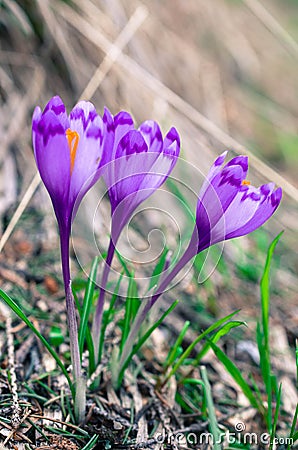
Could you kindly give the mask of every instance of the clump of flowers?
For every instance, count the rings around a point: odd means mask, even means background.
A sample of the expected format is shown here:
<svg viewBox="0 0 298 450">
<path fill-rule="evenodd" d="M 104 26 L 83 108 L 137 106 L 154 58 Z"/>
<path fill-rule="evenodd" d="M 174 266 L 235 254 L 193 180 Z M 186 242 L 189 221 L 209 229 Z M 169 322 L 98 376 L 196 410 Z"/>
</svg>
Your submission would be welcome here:
<svg viewBox="0 0 298 450">
<path fill-rule="evenodd" d="M 100 362 L 103 345 L 100 341 L 106 289 L 110 268 L 120 235 L 136 208 L 162 185 L 168 177 L 179 159 L 180 147 L 180 138 L 175 128 L 171 128 L 164 138 L 157 122 L 147 120 L 136 130 L 131 114 L 123 111 L 114 116 L 105 108 L 103 116 L 99 116 L 91 102 L 79 102 L 68 115 L 61 99 L 57 95 L 48 102 L 43 112 L 38 106 L 34 111 L 32 123 L 32 138 L 36 163 L 42 179 L 51 198 L 59 229 L 62 269 L 64 283 L 73 375 L 75 412 L 77 421 L 83 421 L 85 413 L 85 382 L 82 373 L 78 337 L 77 314 L 72 290 L 69 257 L 69 243 L 71 228 L 81 201 L 86 193 L 102 175 L 107 186 L 111 207 L 111 235 L 105 263 L 102 271 L 99 295 L 96 305 L 92 328 L 93 345 L 96 363 Z M 238 156 L 225 163 L 227 151 L 216 159 L 201 189 L 197 203 L 196 220 L 189 244 L 184 253 L 172 268 L 166 263 L 168 269 L 149 297 L 143 301 L 136 314 L 123 347 L 115 362 L 114 372 L 120 377 L 128 363 L 136 338 L 145 319 L 151 309 L 176 276 L 194 256 L 216 243 L 247 234 L 257 229 L 271 217 L 280 203 L 282 195 L 281 188 L 275 189 L 272 182 L 256 188 L 247 181 L 248 161 L 247 156 Z"/>
</svg>

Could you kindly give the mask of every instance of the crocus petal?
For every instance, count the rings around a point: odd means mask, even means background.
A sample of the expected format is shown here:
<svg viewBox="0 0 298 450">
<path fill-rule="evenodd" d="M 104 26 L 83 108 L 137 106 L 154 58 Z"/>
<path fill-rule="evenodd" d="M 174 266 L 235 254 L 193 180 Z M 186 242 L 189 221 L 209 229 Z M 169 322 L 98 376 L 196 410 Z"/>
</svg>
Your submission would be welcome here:
<svg viewBox="0 0 298 450">
<path fill-rule="evenodd" d="M 130 114 L 124 111 L 120 111 L 114 118 L 115 139 L 114 142 L 114 150 L 116 151 L 117 148 L 119 143 L 125 134 L 129 131 L 134 129 L 134 123 L 132 118 Z M 113 157 L 114 155 L 115 154 L 111 155 Z"/>
<path fill-rule="evenodd" d="M 161 131 L 158 124 L 155 122 L 150 120 L 146 120 L 148 121 L 143 122 L 139 128 L 139 130 L 141 133 L 147 145 L 148 149 L 150 149 L 150 152 L 155 152 L 160 153 L 162 149 L 163 145 L 163 140 Z"/>
<path fill-rule="evenodd" d="M 52 111 L 56 116 L 59 122 L 64 128 L 66 130 L 69 126 L 69 122 L 65 106 L 63 102 L 59 96 L 54 96 L 47 104 L 45 107 L 43 114 L 46 114 L 47 111 Z"/>
<path fill-rule="evenodd" d="M 196 224 L 198 235 L 198 238 L 194 232 L 192 239 L 192 245 L 197 245 L 197 251 L 199 252 L 218 242 L 247 234 L 259 227 L 270 218 L 280 203 L 282 193 L 281 189 L 274 190 L 274 184 L 270 183 L 257 188 L 245 181 L 248 168 L 248 158 L 243 156 L 238 156 L 229 161 L 223 168 L 220 167 L 227 154 L 222 154 L 214 163 L 203 185 L 197 206 Z"/>
<path fill-rule="evenodd" d="M 89 126 L 91 125 L 98 116 L 94 106 L 91 102 L 85 101 L 80 101 L 72 110 L 69 116 L 70 124 L 70 128 L 78 132 L 80 136 L 84 134 Z"/>
<path fill-rule="evenodd" d="M 210 185 L 214 177 L 222 170 L 222 166 L 224 162 L 227 155 L 228 151 L 225 151 L 215 160 L 209 171 L 207 176 L 204 181 L 200 191 L 200 198 L 202 198 L 206 190 Z"/>
<path fill-rule="evenodd" d="M 116 150 L 116 155 L 111 168 L 112 178 L 108 179 L 108 183 L 112 208 L 113 211 L 118 204 L 128 195 L 138 190 L 143 177 L 148 172 L 148 167 L 144 166 L 144 162 L 148 164 L 150 158 L 139 157 L 137 156 L 148 151 L 147 145 L 141 133 L 136 130 L 132 130 L 127 132 L 120 141 Z M 149 167 L 150 170 L 151 165 Z"/>
<path fill-rule="evenodd" d="M 263 185 L 260 189 L 262 197 L 261 201 L 259 203 L 258 207 L 252 217 L 243 224 L 236 229 L 229 231 L 228 229 L 227 232 L 226 239 L 230 239 L 235 237 L 239 237 L 247 234 L 255 230 L 264 224 L 273 214 L 279 205 L 281 201 L 282 195 L 282 189 L 280 188 L 276 189 L 273 193 L 270 188 L 270 184 L 268 185 Z"/>
<path fill-rule="evenodd" d="M 36 161 L 41 177 L 52 199 L 56 213 L 58 206 L 63 204 L 67 205 L 68 201 L 70 178 L 70 154 L 63 125 L 59 121 L 57 116 L 51 109 L 41 115 L 39 109 L 36 109 L 33 116 L 32 133 L 33 144 Z"/>
<path fill-rule="evenodd" d="M 214 243 L 219 242 L 228 238 L 229 234 L 233 233 L 253 218 L 262 200 L 260 190 L 252 186 L 241 186 L 239 189 L 237 194 L 221 218 L 217 223 L 215 227 L 212 228 L 211 237 L 211 242 Z"/>
<path fill-rule="evenodd" d="M 100 175 L 99 168 L 101 164 L 103 149 L 103 136 L 104 128 L 102 119 L 98 116 L 94 107 L 90 102 L 80 101 L 70 113 L 70 129 L 78 133 L 79 139 L 75 157 L 74 164 L 71 176 L 70 191 L 69 201 L 72 206 L 77 199 L 79 194 L 80 200 L 97 180 Z M 75 216 L 76 211 L 73 212 Z"/>
<path fill-rule="evenodd" d="M 165 180 L 176 163 L 180 148 L 180 139 L 176 130 L 172 128 L 163 140 L 159 126 L 156 122 L 148 120 L 141 124 L 138 130 L 134 129 L 133 118 L 127 113 L 122 111 L 113 118 L 106 108 L 103 119 L 104 129 L 111 131 L 104 145 L 109 142 L 108 157 L 106 150 L 104 156 L 105 167 L 103 169 L 103 176 L 107 185 L 112 209 L 112 234 L 119 236 L 121 230 L 139 204 L 151 195 Z"/>
<path fill-rule="evenodd" d="M 198 231 L 199 240 L 199 251 L 211 245 L 212 240 L 212 231 L 217 224 L 222 218 L 225 212 L 238 193 L 245 174 L 242 165 L 227 165 L 214 176 L 208 186 L 203 186 L 203 194 L 200 193 L 197 207 L 196 220 Z M 224 239 L 224 234 L 221 238 Z"/>
<path fill-rule="evenodd" d="M 173 156 L 177 158 L 179 155 L 180 151 L 180 137 L 177 131 L 173 126 L 168 132 L 165 137 L 163 147 L 163 153 L 166 155 Z M 176 159 L 172 160 L 176 162 L 178 160 Z"/>
<path fill-rule="evenodd" d="M 114 149 L 115 131 L 114 121 L 113 117 L 107 107 L 105 107 L 103 117 L 103 125 L 104 129 L 103 136 L 103 147 L 102 162 L 101 164 L 104 170 L 109 170 L 108 164 L 114 157 L 113 153 Z"/>
</svg>

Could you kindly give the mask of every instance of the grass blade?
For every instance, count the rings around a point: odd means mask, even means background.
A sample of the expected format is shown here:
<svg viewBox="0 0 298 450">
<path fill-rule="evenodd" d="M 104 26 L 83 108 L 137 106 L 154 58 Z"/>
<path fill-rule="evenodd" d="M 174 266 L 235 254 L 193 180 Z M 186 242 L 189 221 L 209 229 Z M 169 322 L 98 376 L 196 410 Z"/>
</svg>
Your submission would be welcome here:
<svg viewBox="0 0 298 450">
<path fill-rule="evenodd" d="M 203 365 L 201 368 L 201 374 L 203 382 L 206 399 L 210 427 L 210 431 L 213 437 L 213 450 L 221 450 L 222 447 L 220 443 L 222 437 L 222 434 L 219 429 L 216 417 L 216 413 L 212 397 L 211 388 L 208 378 L 206 369 Z"/>
<path fill-rule="evenodd" d="M 110 301 L 109 307 L 107 311 L 104 311 L 103 316 L 100 344 L 99 351 L 99 361 L 101 360 L 103 349 L 104 343 L 104 339 L 107 327 L 111 320 L 112 314 L 115 312 L 114 309 L 115 304 L 118 297 L 118 293 L 120 288 L 121 282 L 123 278 L 123 272 L 122 272 L 119 277 L 114 291 L 112 297 Z"/>
<path fill-rule="evenodd" d="M 246 326 L 246 323 L 242 321 L 231 321 L 222 326 L 210 339 L 215 345 L 218 342 L 220 338 L 228 334 L 231 329 L 244 325 Z M 202 358 L 203 358 L 210 348 L 210 345 L 208 340 L 204 345 L 202 349 L 198 354 L 195 359 L 193 363 L 194 366 L 198 365 Z"/>
<path fill-rule="evenodd" d="M 269 450 L 272 450 L 274 441 L 276 436 L 276 430 L 279 413 L 281 403 L 281 399 L 282 385 L 280 384 L 278 391 L 276 402 L 276 405 L 274 417 L 271 434 L 270 435 L 270 445 Z"/>
<path fill-rule="evenodd" d="M 94 446 L 98 440 L 99 439 L 99 435 L 95 435 L 97 434 L 93 435 L 89 442 L 81 449 L 84 450 L 91 450 L 95 447 Z"/>
<path fill-rule="evenodd" d="M 129 334 L 130 329 L 132 321 L 136 314 L 140 304 L 140 300 L 136 297 L 138 296 L 137 287 L 136 283 L 134 279 L 134 274 L 129 274 L 129 283 L 127 292 L 127 296 L 125 304 L 125 311 L 124 322 L 122 330 L 122 336 L 120 348 L 120 353 L 122 352 L 124 345 Z"/>
<path fill-rule="evenodd" d="M 67 380 L 73 396 L 74 396 L 74 388 L 67 371 L 64 365 L 60 359 L 58 354 L 56 352 L 42 335 L 35 327 L 26 316 L 20 308 L 14 301 L 11 297 L 6 294 L 1 288 L 0 290 L 0 296 L 4 301 L 15 313 L 34 333 L 46 348 L 55 360 L 57 364 L 61 369 Z"/>
<path fill-rule="evenodd" d="M 203 332 L 195 339 L 183 353 L 178 360 L 170 372 L 166 377 L 162 384 L 163 386 L 170 378 L 175 373 L 192 351 L 197 344 L 199 342 L 211 332 L 218 328 L 221 325 L 232 317 L 240 311 L 238 310 L 236 311 L 221 319 L 220 319 Z M 189 375 L 190 374 L 185 375 L 188 377 Z"/>
<path fill-rule="evenodd" d="M 164 370 L 166 373 L 167 368 L 172 365 L 176 357 L 179 348 L 182 343 L 183 340 L 188 328 L 189 328 L 190 322 L 188 321 L 186 321 L 172 349 L 169 353 L 165 364 L 165 368 Z"/>
<path fill-rule="evenodd" d="M 222 350 L 211 341 L 209 341 L 211 347 L 215 354 L 219 360 L 224 366 L 229 373 L 236 382 L 250 402 L 252 406 L 262 412 L 263 412 L 263 405 L 260 405 L 256 398 L 256 397 L 250 387 L 245 380 L 242 375 L 239 369 L 235 365 Z"/>
<path fill-rule="evenodd" d="M 266 420 L 268 431 L 271 432 L 272 426 L 272 388 L 271 365 L 269 334 L 269 323 L 270 301 L 270 272 L 271 262 L 275 248 L 283 232 L 280 232 L 272 242 L 268 249 L 266 261 L 260 285 L 261 297 L 261 325 L 257 325 L 257 339 L 260 357 L 260 363 L 263 380 L 266 388 L 267 398 L 267 405 L 268 403 Z"/>
<path fill-rule="evenodd" d="M 99 260 L 96 256 L 93 261 L 84 297 L 83 306 L 80 313 L 80 317 L 79 338 L 79 344 L 80 356 L 82 359 L 83 348 L 84 350 L 84 344 L 86 336 L 86 331 L 90 314 L 92 304 L 93 300 L 94 291 L 96 283 L 96 279 L 99 262 Z"/>
<path fill-rule="evenodd" d="M 136 354 L 138 351 L 150 336 L 157 327 L 158 327 L 177 305 L 179 302 L 177 299 L 163 314 L 158 321 L 155 322 L 147 331 L 138 341 L 134 346 L 131 352 L 126 360 L 120 373 L 119 372 L 118 381 L 118 385 L 120 385 L 122 381 L 125 370 L 134 354 Z"/>
<path fill-rule="evenodd" d="M 289 443 L 287 447 L 287 450 L 290 450 L 291 446 L 290 442 L 293 440 L 293 445 L 295 442 L 295 434 L 297 439 L 298 435 L 298 432 L 295 433 L 296 427 L 297 427 L 298 411 L 298 405 L 297 403 L 296 407 L 292 423 L 289 438 Z"/>
<path fill-rule="evenodd" d="M 165 266 L 166 260 L 169 250 L 167 247 L 165 247 L 160 258 L 155 267 L 150 278 L 150 281 L 147 292 L 149 292 L 153 287 L 158 285 L 159 280 L 163 270 Z"/>
</svg>

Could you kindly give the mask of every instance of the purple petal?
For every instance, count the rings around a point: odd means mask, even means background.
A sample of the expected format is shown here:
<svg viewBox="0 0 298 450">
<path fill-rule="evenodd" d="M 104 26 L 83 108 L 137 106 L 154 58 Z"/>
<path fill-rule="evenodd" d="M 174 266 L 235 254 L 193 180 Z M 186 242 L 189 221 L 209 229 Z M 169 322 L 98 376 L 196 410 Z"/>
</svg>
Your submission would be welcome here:
<svg viewBox="0 0 298 450">
<path fill-rule="evenodd" d="M 47 104 L 44 110 L 43 114 L 45 114 L 49 111 L 51 111 L 56 115 L 59 122 L 64 128 L 65 130 L 69 127 L 69 123 L 67 115 L 66 108 L 63 102 L 59 96 L 54 96 Z"/>
<path fill-rule="evenodd" d="M 175 156 L 177 159 L 180 153 L 180 137 L 177 131 L 173 126 L 169 131 L 165 137 L 163 147 L 163 153 L 166 155 Z"/>
<path fill-rule="evenodd" d="M 120 141 L 116 150 L 116 158 L 126 155 L 128 156 L 136 153 L 148 152 L 148 147 L 144 138 L 140 132 L 136 130 L 131 130 L 124 135 Z"/>
<path fill-rule="evenodd" d="M 150 152 L 161 152 L 163 145 L 163 141 L 162 134 L 160 130 L 159 125 L 155 122 L 149 120 L 145 122 L 138 128 L 141 133 L 147 145 Z"/>
<path fill-rule="evenodd" d="M 244 174 L 244 178 L 246 177 L 248 170 L 248 157 L 246 156 L 240 155 L 233 158 L 227 163 L 225 167 L 227 167 L 235 165 L 239 165 L 242 167 Z"/>
<path fill-rule="evenodd" d="M 70 123 L 70 129 L 78 132 L 80 136 L 84 134 L 96 121 L 98 117 L 98 115 L 94 106 L 91 102 L 84 101 L 80 101 L 72 110 L 69 117 Z"/>
<path fill-rule="evenodd" d="M 65 135 L 65 130 L 63 126 L 60 122 L 56 115 L 51 111 L 45 112 L 41 116 L 39 110 L 35 110 L 34 112 L 32 126 L 32 133 L 34 137 L 37 133 L 39 136 L 39 138 L 42 138 L 44 147 L 46 146 L 49 140 L 53 137 L 57 135 Z"/>
<path fill-rule="evenodd" d="M 71 176 L 70 191 L 70 204 L 73 205 L 79 195 L 81 200 L 86 193 L 98 179 L 100 175 L 100 171 L 98 170 L 102 163 L 103 143 L 104 125 L 102 119 L 98 116 L 94 107 L 90 102 L 79 102 L 70 114 L 70 122 L 71 130 L 78 133 L 79 139 L 74 161 L 74 165 Z M 78 200 L 76 204 L 78 207 Z"/>
<path fill-rule="evenodd" d="M 250 208 L 249 203 L 254 202 L 250 196 L 245 199 L 245 208 L 247 212 L 247 215 L 243 217 L 242 223 L 238 220 L 238 226 L 231 230 L 227 229 L 226 239 L 228 239 L 245 235 L 255 230 L 265 223 L 273 214 L 279 205 L 282 197 L 282 190 L 283 189 L 279 188 L 272 192 L 272 183 L 265 185 L 261 186 L 260 191 L 260 196 L 261 198 L 255 211 L 253 215 L 250 216 L 249 210 Z M 230 213 L 226 220 L 227 222 L 231 217 Z"/>
<path fill-rule="evenodd" d="M 58 206 L 64 205 L 66 210 L 68 210 L 68 199 L 70 180 L 70 153 L 64 129 L 56 115 L 50 110 L 40 116 L 40 110 L 35 110 L 33 118 L 32 135 L 34 151 L 37 165 L 42 179 L 52 199 L 56 213 Z"/>
<path fill-rule="evenodd" d="M 103 134 L 104 138 L 103 139 L 103 148 L 102 161 L 101 165 L 106 168 L 105 166 L 111 161 L 115 158 L 114 152 L 114 144 L 115 134 L 114 125 L 114 121 L 113 117 L 107 107 L 104 108 L 103 121 L 103 125 L 104 129 Z"/>
<path fill-rule="evenodd" d="M 200 251 L 213 243 L 212 236 L 213 230 L 222 218 L 229 206 L 237 195 L 241 187 L 241 183 L 244 177 L 244 173 L 242 165 L 236 165 L 226 166 L 214 176 L 214 167 L 211 167 L 212 175 L 208 174 L 207 179 L 203 185 L 202 191 L 199 195 L 199 200 L 197 205 L 196 220 L 199 238 L 200 239 L 199 246 Z M 224 234 L 220 237 L 224 239 Z M 222 230 L 222 224 L 219 229 Z"/>
<path fill-rule="evenodd" d="M 210 185 L 213 179 L 222 169 L 222 165 L 227 155 L 228 151 L 225 151 L 215 160 L 212 166 L 209 171 L 207 176 L 204 181 L 200 191 L 200 198 L 202 198 L 205 193 L 206 190 Z"/>
<path fill-rule="evenodd" d="M 233 234 L 245 224 L 249 222 L 255 215 L 262 201 L 262 196 L 261 191 L 253 186 L 245 186 L 240 187 L 238 192 L 221 218 L 221 219 L 212 230 L 212 235 L 211 239 L 212 243 L 218 242 L 225 239 L 228 239 L 229 235 Z"/>
<path fill-rule="evenodd" d="M 125 134 L 129 131 L 134 129 L 134 123 L 132 118 L 130 114 L 124 111 L 119 112 L 115 117 L 114 115 L 114 120 L 115 138 L 114 145 L 115 151 L 117 148 L 119 143 Z"/>
</svg>

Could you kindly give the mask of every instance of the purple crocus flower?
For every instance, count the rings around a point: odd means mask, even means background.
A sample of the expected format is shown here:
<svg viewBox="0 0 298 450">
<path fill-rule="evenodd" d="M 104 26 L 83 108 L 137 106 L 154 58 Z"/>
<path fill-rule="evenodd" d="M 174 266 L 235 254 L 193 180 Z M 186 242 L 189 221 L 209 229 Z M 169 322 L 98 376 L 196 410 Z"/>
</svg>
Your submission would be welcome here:
<svg viewBox="0 0 298 450">
<path fill-rule="evenodd" d="M 192 238 L 197 241 L 197 253 L 218 242 L 245 235 L 250 233 L 258 228 L 266 222 L 273 214 L 277 208 L 281 200 L 282 192 L 281 188 L 274 190 L 274 183 L 265 184 L 257 188 L 253 186 L 246 179 L 248 168 L 248 158 L 245 156 L 238 156 L 232 159 L 222 168 L 222 165 L 226 157 L 227 151 L 216 159 L 204 183 L 199 195 L 196 214 L 196 229 Z"/>
<path fill-rule="evenodd" d="M 111 238 L 101 282 L 101 289 L 93 325 L 93 331 L 95 354 L 100 353 L 100 332 L 106 284 L 117 241 L 124 227 L 128 222 L 136 208 L 162 185 L 173 169 L 177 161 L 180 151 L 180 138 L 175 128 L 171 128 L 164 138 L 163 137 L 159 126 L 156 122 L 148 120 L 136 130 L 132 117 L 126 112 L 122 111 L 113 117 L 106 108 L 103 119 L 109 134 L 109 154 L 105 155 L 106 159 L 103 171 L 103 177 L 107 185 L 111 206 Z"/>
<path fill-rule="evenodd" d="M 102 164 L 102 157 L 104 145 L 104 134 L 105 127 L 102 119 L 98 115 L 92 103 L 83 101 L 79 102 L 73 109 L 68 118 L 65 106 L 59 96 L 55 96 L 48 103 L 42 113 L 40 107 L 36 107 L 33 115 L 32 126 L 32 132 L 33 144 L 36 162 L 42 179 L 51 197 L 56 216 L 60 227 L 70 226 L 82 198 L 98 179 L 100 174 L 98 169 Z"/>
<path fill-rule="evenodd" d="M 71 282 L 69 262 L 69 242 L 72 222 L 74 218 L 81 200 L 86 193 L 99 178 L 103 152 L 107 141 L 105 137 L 108 133 L 102 120 L 97 114 L 93 105 L 89 102 L 81 101 L 73 109 L 67 117 L 66 108 L 59 96 L 55 96 L 48 103 L 42 113 L 40 107 L 36 107 L 33 115 L 32 126 L 32 135 L 35 158 L 38 169 L 51 198 L 59 226 L 62 266 L 63 275 L 66 297 L 66 303 L 74 381 L 77 386 L 76 399 L 77 416 L 81 419 L 84 413 L 83 398 L 81 394 L 82 381 L 75 305 L 71 290 Z"/>
<path fill-rule="evenodd" d="M 164 139 L 158 124 L 150 120 L 146 121 L 136 131 L 132 117 L 128 113 L 123 111 L 113 117 L 106 108 L 104 116 L 104 120 L 108 125 L 111 132 L 109 138 L 114 135 L 113 145 L 109 148 L 110 154 L 106 157 L 110 160 L 103 172 L 103 176 L 107 185 L 111 205 L 112 225 L 112 235 L 115 242 L 137 207 L 157 189 L 162 185 L 176 164 L 180 151 L 180 138 L 175 128 L 171 128 Z"/>
<path fill-rule="evenodd" d="M 251 185 L 246 179 L 248 168 L 248 158 L 244 156 L 238 156 L 232 159 L 222 167 L 228 152 L 224 152 L 214 162 L 200 191 L 196 213 L 196 222 L 190 242 L 183 255 L 173 268 L 171 272 L 164 278 L 151 298 L 142 305 L 136 317 L 122 353 L 119 365 L 120 373 L 123 368 L 131 351 L 133 343 L 148 312 L 175 277 L 196 254 L 216 243 L 251 233 L 265 223 L 273 214 L 279 205 L 282 197 L 281 187 L 274 190 L 274 183 L 265 184 L 258 188 Z"/>
</svg>

